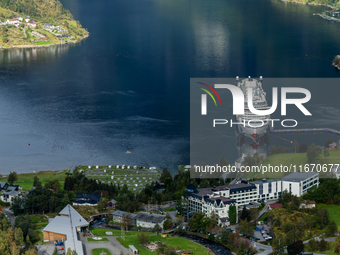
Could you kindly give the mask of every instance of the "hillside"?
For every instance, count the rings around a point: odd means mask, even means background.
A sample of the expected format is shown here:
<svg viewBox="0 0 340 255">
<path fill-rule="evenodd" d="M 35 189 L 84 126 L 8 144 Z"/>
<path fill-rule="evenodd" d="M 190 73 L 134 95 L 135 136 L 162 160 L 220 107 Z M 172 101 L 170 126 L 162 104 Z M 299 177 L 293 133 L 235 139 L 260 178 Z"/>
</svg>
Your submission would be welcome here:
<svg viewBox="0 0 340 255">
<path fill-rule="evenodd" d="M 81 25 L 79 21 L 74 20 L 72 14 L 67 10 L 63 6 L 58 0 L 30 0 L 26 1 L 16 0 L 2 0 L 0 3 L 0 44 L 3 48 L 16 46 L 17 47 L 31 47 L 39 45 L 47 45 L 76 42 L 87 37 L 88 33 Z"/>
<path fill-rule="evenodd" d="M 296 2 L 306 4 L 323 5 L 327 5 L 339 8 L 340 6 L 340 1 L 334 0 L 285 0 L 283 1 L 292 2 Z"/>
</svg>

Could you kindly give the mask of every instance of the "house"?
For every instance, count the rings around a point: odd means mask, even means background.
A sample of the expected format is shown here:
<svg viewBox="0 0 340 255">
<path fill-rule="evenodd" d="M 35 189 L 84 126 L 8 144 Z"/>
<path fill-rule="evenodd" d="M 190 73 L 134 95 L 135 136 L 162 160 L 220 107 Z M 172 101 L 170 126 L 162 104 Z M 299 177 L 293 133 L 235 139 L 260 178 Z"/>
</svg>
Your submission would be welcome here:
<svg viewBox="0 0 340 255">
<path fill-rule="evenodd" d="M 50 24 L 47 23 L 43 25 L 43 29 L 47 30 L 51 30 L 55 27 Z"/>
<path fill-rule="evenodd" d="M 15 24 L 19 23 L 19 19 L 15 18 L 11 18 L 13 19 L 7 19 L 7 24 Z"/>
<path fill-rule="evenodd" d="M 300 205 L 299 209 L 310 209 L 315 208 L 316 204 L 316 202 L 312 200 L 305 200 L 301 202 Z"/>
<path fill-rule="evenodd" d="M 108 207 L 111 208 L 115 208 L 116 204 L 117 203 L 115 199 L 113 199 L 108 202 Z"/>
<path fill-rule="evenodd" d="M 99 202 L 101 198 L 100 195 L 90 194 L 77 194 L 76 197 L 76 201 L 73 202 L 73 205 L 83 206 L 86 205 L 92 206 L 96 206 L 98 202 Z"/>
<path fill-rule="evenodd" d="M 8 187 L 8 184 L 5 182 L 0 182 L 0 191 L 6 191 Z"/>
<path fill-rule="evenodd" d="M 29 28 L 29 24 L 25 24 L 24 27 L 25 28 Z"/>
<path fill-rule="evenodd" d="M 78 254 L 84 254 L 82 242 L 78 238 L 78 232 L 85 232 L 89 226 L 89 224 L 72 206 L 68 204 L 62 211 L 60 211 L 58 215 L 50 221 L 48 225 L 43 229 L 43 238 L 45 242 L 61 240 L 64 241 L 65 249 L 67 251 L 69 247 L 71 250 L 75 250 Z"/>
<path fill-rule="evenodd" d="M 275 204 L 270 204 L 269 207 L 270 210 L 277 208 L 282 208 L 283 206 L 283 204 L 281 203 L 277 203 Z"/>
<path fill-rule="evenodd" d="M 329 149 L 337 149 L 338 148 L 336 143 L 334 142 L 330 144 L 329 145 Z"/>
<path fill-rule="evenodd" d="M 165 215 L 161 215 L 144 212 L 140 212 L 135 218 L 137 227 L 150 228 L 154 228 L 157 223 L 160 227 L 163 227 L 163 224 L 165 220 Z"/>
<path fill-rule="evenodd" d="M 12 203 L 14 197 L 16 197 L 22 194 L 21 193 L 20 191 L 10 190 L 12 191 L 4 192 L 1 194 L 1 199 L 3 202 L 7 202 Z"/>
<path fill-rule="evenodd" d="M 30 20 L 29 16 L 25 18 L 25 22 L 28 23 Z"/>
<path fill-rule="evenodd" d="M 17 20 L 22 21 L 24 19 L 22 17 L 18 16 L 14 16 L 13 19 L 19 19 Z"/>
<path fill-rule="evenodd" d="M 27 24 L 31 27 L 29 28 L 35 28 L 37 25 L 37 23 L 32 21 Z"/>
<path fill-rule="evenodd" d="M 130 215 L 131 219 L 131 224 L 129 225 L 136 225 L 136 222 L 135 217 L 138 215 L 131 213 L 118 210 L 116 210 L 113 214 L 112 212 L 112 216 L 113 222 L 115 222 L 120 223 L 124 215 L 126 214 Z"/>
</svg>

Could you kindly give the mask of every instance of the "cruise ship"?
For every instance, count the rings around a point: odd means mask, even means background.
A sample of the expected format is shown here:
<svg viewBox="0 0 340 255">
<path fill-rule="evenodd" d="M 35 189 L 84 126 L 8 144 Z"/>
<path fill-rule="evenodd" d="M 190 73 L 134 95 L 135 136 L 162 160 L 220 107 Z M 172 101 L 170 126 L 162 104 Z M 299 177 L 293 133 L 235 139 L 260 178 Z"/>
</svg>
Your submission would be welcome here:
<svg viewBox="0 0 340 255">
<path fill-rule="evenodd" d="M 247 92 L 248 94 L 248 89 L 252 89 L 252 99 L 254 108 L 258 110 L 264 110 L 269 109 L 266 99 L 266 94 L 263 89 L 262 85 L 263 79 L 261 75 L 259 80 L 254 79 L 249 76 L 247 79 L 240 80 L 239 77 L 236 77 L 236 82 L 237 86 L 241 89 L 244 95 L 245 102 L 244 109 L 244 115 L 236 115 L 236 119 L 238 122 L 245 123 L 245 125 L 238 125 L 238 129 L 241 134 L 254 140 L 254 142 L 258 143 L 259 139 L 268 132 L 270 115 L 256 115 L 252 113 L 249 109 L 248 104 L 248 99 Z M 251 120 L 250 125 L 248 123 L 249 120 Z"/>
</svg>

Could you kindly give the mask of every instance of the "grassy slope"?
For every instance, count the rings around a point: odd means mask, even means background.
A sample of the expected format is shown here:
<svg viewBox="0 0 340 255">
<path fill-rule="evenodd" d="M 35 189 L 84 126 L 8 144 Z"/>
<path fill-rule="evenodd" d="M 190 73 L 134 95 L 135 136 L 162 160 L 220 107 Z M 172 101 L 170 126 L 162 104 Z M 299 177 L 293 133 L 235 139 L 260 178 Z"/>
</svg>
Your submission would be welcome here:
<svg viewBox="0 0 340 255">
<path fill-rule="evenodd" d="M 59 171 L 41 171 L 37 173 L 30 173 L 18 174 L 18 179 L 15 183 L 16 185 L 20 185 L 23 189 L 24 190 L 30 190 L 33 185 L 33 177 L 37 175 L 39 179 L 42 183 L 43 186 L 48 179 L 52 180 L 57 179 L 62 187 L 64 186 L 64 181 L 66 176 L 64 172 L 58 173 L 57 172 Z M 3 178 L 0 178 L 0 182 L 1 181 L 7 182 L 7 177 Z"/>
<path fill-rule="evenodd" d="M 339 230 L 340 228 L 340 205 L 334 205 L 322 204 L 318 204 L 317 207 L 320 208 L 326 208 L 328 210 L 329 214 L 330 221 L 335 221 L 338 227 Z"/>
<path fill-rule="evenodd" d="M 159 235 L 153 235 L 155 236 L 150 236 L 150 241 L 158 241 L 160 240 L 167 245 L 169 245 L 175 247 L 180 247 L 183 249 L 189 249 L 193 251 L 193 255 L 205 255 L 207 254 L 207 250 L 202 246 L 196 243 L 181 237 L 169 237 L 163 238 Z M 116 239 L 122 243 L 124 247 L 128 248 L 128 245 L 133 245 L 138 249 L 140 254 L 143 255 L 154 255 L 155 253 L 150 251 L 143 247 L 139 245 L 138 241 L 136 236 L 126 237 L 125 241 L 123 241 L 121 237 Z"/>
</svg>

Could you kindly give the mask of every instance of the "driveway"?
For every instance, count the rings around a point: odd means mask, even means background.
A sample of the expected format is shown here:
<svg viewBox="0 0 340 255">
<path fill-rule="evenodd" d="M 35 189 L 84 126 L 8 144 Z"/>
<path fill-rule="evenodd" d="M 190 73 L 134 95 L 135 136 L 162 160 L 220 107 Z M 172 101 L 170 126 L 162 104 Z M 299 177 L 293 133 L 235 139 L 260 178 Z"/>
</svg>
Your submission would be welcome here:
<svg viewBox="0 0 340 255">
<path fill-rule="evenodd" d="M 80 236 L 80 240 L 82 241 L 84 249 L 84 255 L 92 255 L 92 250 L 98 248 L 104 248 L 108 250 L 111 254 L 119 254 L 123 251 L 123 254 L 129 254 L 129 250 L 122 245 L 121 243 L 116 240 L 117 236 L 116 237 L 112 236 L 104 236 L 110 241 L 87 241 L 87 237 Z"/>
<path fill-rule="evenodd" d="M 15 228 L 15 218 L 12 212 L 13 211 L 8 210 L 10 209 L 5 208 L 4 211 L 5 213 L 9 218 L 13 228 Z"/>
<path fill-rule="evenodd" d="M 52 255 L 55 248 L 55 246 L 54 242 L 49 242 L 49 243 L 41 245 L 37 245 L 38 253 L 40 255 Z"/>
<path fill-rule="evenodd" d="M 274 251 L 272 251 L 272 247 L 267 245 L 265 245 L 257 242 L 255 243 L 256 245 L 256 250 L 259 252 L 256 254 L 261 255 L 265 255 L 270 254 Z M 260 251 L 260 249 L 262 249 L 265 251 Z"/>
</svg>

